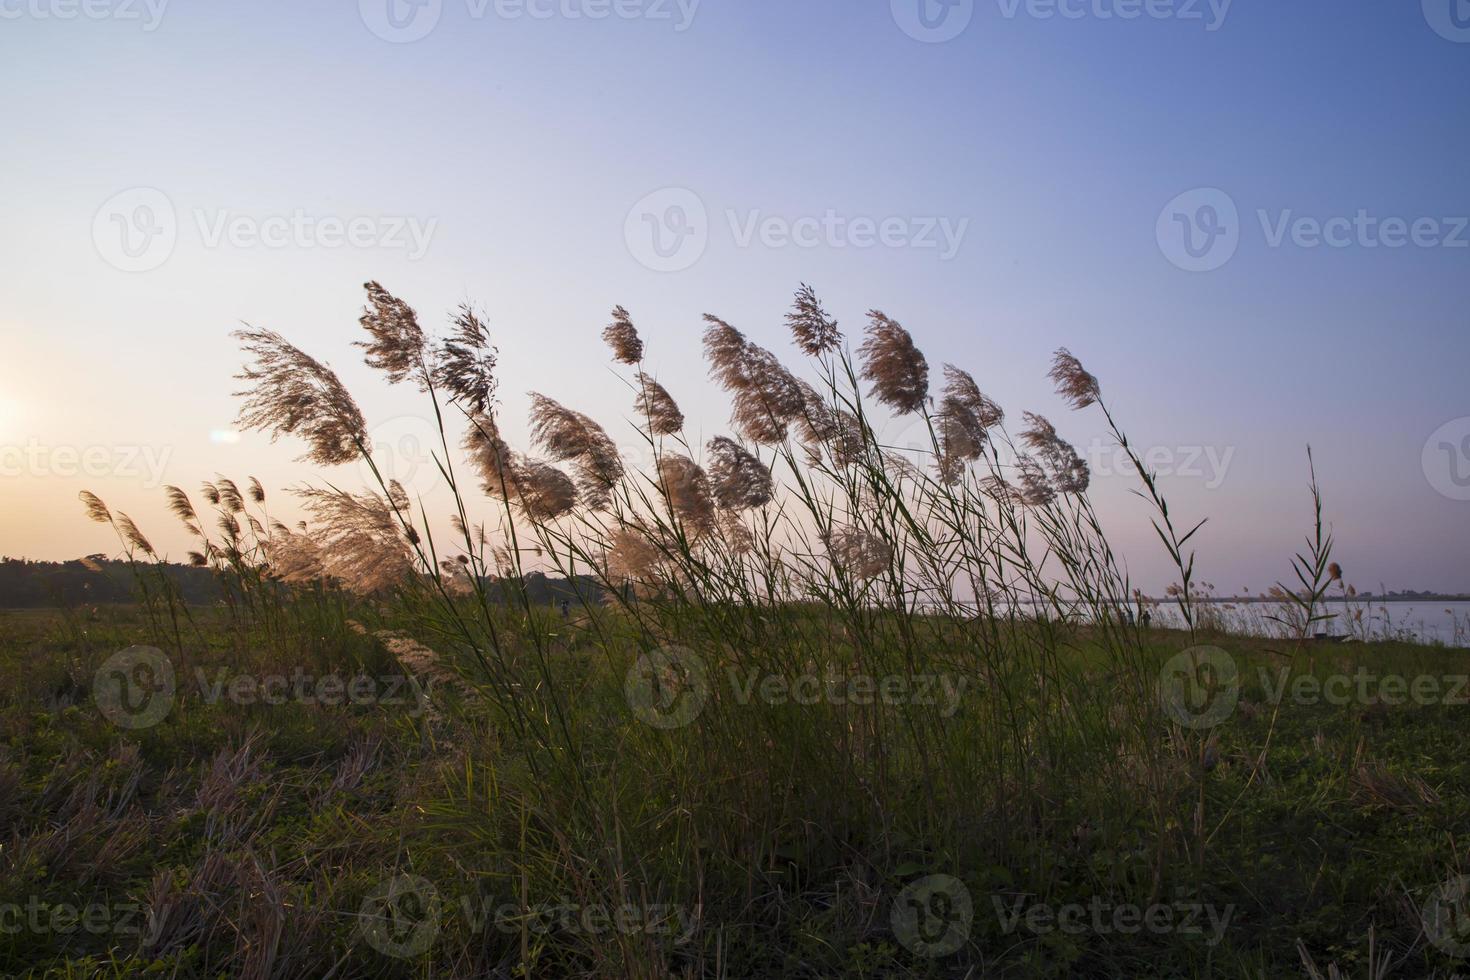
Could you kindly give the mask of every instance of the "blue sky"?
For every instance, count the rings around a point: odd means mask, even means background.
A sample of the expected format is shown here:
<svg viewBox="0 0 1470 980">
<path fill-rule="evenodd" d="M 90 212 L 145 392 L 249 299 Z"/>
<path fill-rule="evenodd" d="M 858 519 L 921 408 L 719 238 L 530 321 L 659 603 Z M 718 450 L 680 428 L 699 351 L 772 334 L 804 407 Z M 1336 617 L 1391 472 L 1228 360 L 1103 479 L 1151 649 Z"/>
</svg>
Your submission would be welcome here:
<svg viewBox="0 0 1470 980">
<path fill-rule="evenodd" d="M 1096 463 L 1096 497 L 1142 585 L 1161 589 L 1167 572 L 1126 474 L 1110 475 L 1098 417 L 1066 412 L 1043 378 L 1052 348 L 1068 345 L 1095 374 L 1134 443 L 1155 449 L 1176 511 L 1211 520 L 1199 538 L 1201 575 L 1227 592 L 1280 579 L 1309 519 L 1304 446 L 1312 443 L 1347 576 L 1360 587 L 1470 589 L 1470 505 L 1451 465 L 1469 428 L 1470 240 L 1466 161 L 1470 156 L 1470 11 L 1436 1 L 1372 4 L 1092 0 L 1055 4 L 986 0 L 927 12 L 947 41 L 916 40 L 918 1 L 760 0 L 560 0 L 526 7 L 458 0 L 398 12 L 423 38 L 385 41 L 385 0 L 309 4 L 0 0 L 0 71 L 7 150 L 0 158 L 3 359 L 0 364 L 0 553 L 59 559 L 112 546 L 81 518 L 75 491 L 90 486 L 181 555 L 157 483 L 192 485 L 219 472 L 283 488 L 313 476 L 290 446 L 247 434 L 221 442 L 234 417 L 232 329 L 242 322 L 275 328 L 339 369 L 388 441 L 414 432 L 417 400 L 374 379 L 351 348 L 363 281 L 374 277 L 417 307 L 426 325 L 466 299 L 482 307 L 501 347 L 507 417 L 520 422 L 528 389 L 542 391 L 617 425 L 629 400 L 596 337 L 616 302 L 633 312 L 660 375 L 706 435 L 723 431 L 725 408 L 699 363 L 699 315 L 713 311 L 794 361 L 780 319 L 798 282 L 811 282 L 853 337 L 873 306 L 908 325 L 932 362 L 966 366 L 1016 419 L 1024 407 L 1043 412 Z M 1193 272 L 1171 230 L 1224 199 L 1236 210 L 1232 234 Z M 640 232 L 692 201 L 684 216 L 700 228 L 664 270 Z M 172 229 L 173 246 L 132 259 L 116 248 L 143 203 Z M 1361 214 L 1367 228 L 1315 246 L 1311 225 Z M 310 229 L 278 246 L 251 239 L 295 215 Z M 1386 218 L 1417 228 L 1423 244 L 1385 245 Z M 890 243 L 866 244 L 858 228 L 891 221 Z M 359 243 L 336 243 L 329 226 L 358 221 Z"/>
</svg>

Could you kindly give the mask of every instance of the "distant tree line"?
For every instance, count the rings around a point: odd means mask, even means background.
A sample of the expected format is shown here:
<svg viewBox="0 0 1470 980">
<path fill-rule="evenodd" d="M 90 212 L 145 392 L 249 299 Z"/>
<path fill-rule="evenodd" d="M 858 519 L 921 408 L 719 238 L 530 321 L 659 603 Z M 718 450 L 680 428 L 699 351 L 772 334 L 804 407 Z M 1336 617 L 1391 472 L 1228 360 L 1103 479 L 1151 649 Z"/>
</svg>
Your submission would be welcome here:
<svg viewBox="0 0 1470 980">
<path fill-rule="evenodd" d="M 72 607 L 103 603 L 132 603 L 140 596 L 132 567 L 128 562 L 112 560 L 100 554 L 61 563 L 0 558 L 0 608 Z M 605 590 L 593 577 L 579 576 L 572 580 L 530 571 L 526 577 L 526 590 L 531 602 L 538 604 L 558 604 L 564 600 L 574 607 L 585 598 L 590 601 L 600 600 Z M 162 568 L 187 604 L 208 605 L 223 601 L 224 595 L 219 578 L 213 569 L 168 563 Z M 487 593 L 499 603 L 517 597 L 508 592 L 508 584 L 502 581 L 486 581 Z"/>
<path fill-rule="evenodd" d="M 128 562 L 110 560 L 101 554 L 64 562 L 47 562 L 5 558 L 0 560 L 0 608 L 66 607 L 102 603 L 127 603 L 137 601 L 138 591 L 132 568 Z M 170 564 L 163 569 L 186 602 L 193 604 L 209 604 L 223 599 L 215 574 L 210 569 Z"/>
</svg>

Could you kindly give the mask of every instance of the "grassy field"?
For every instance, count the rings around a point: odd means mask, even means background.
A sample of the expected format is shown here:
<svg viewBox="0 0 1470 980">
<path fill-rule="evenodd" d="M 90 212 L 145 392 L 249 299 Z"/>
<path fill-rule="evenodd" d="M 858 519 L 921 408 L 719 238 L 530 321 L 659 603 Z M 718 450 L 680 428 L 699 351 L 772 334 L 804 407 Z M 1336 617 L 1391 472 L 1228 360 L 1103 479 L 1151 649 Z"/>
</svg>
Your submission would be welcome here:
<svg viewBox="0 0 1470 980">
<path fill-rule="evenodd" d="M 223 610 L 198 610 L 182 653 L 154 648 L 175 676 L 171 695 L 147 657 L 117 674 L 108 658 L 160 639 L 138 607 L 0 614 L 0 973 L 37 976 L 558 975 L 733 976 L 1287 976 L 1335 963 L 1347 976 L 1451 976 L 1455 933 L 1432 913 L 1437 888 L 1468 867 L 1462 841 L 1470 822 L 1470 757 L 1464 750 L 1467 652 L 1389 644 L 1309 645 L 1282 693 L 1279 671 L 1292 664 L 1269 641 L 1202 637 L 1225 655 L 1211 699 L 1170 699 L 1168 660 L 1184 647 L 1181 635 L 1156 630 L 1144 639 L 1150 670 L 1164 680 L 1152 725 L 1158 759 L 1129 758 L 1133 739 L 1084 722 L 1076 738 L 1038 724 L 1009 787 L 917 779 L 926 766 L 971 768 L 997 701 L 1024 687 L 955 647 L 937 660 L 950 683 L 888 689 L 894 699 L 934 697 L 945 735 L 921 743 L 949 758 L 922 762 L 864 752 L 865 732 L 911 717 L 876 692 L 865 707 L 860 686 L 814 697 L 787 678 L 752 681 L 712 648 L 703 652 L 699 707 L 639 700 L 636 643 L 609 642 L 625 621 L 540 610 L 545 618 L 502 624 L 544 633 L 576 762 L 529 754 L 440 637 L 387 632 L 392 607 L 318 604 L 266 632 L 245 630 Z M 1078 677 L 1089 701 L 1065 707 L 1071 717 L 1104 721 L 1126 697 L 1087 630 L 1062 629 L 1050 683 Z M 784 629 L 823 630 L 821 613 L 793 608 Z M 1006 711 L 1025 716 L 1040 704 L 1022 697 Z"/>
<path fill-rule="evenodd" d="M 945 364 L 939 393 L 909 332 L 875 309 L 856 354 L 806 286 L 786 317 L 813 381 L 711 314 L 703 338 L 711 377 L 731 397 L 733 434 L 692 445 L 672 395 L 643 370 L 644 343 L 621 306 L 603 334 L 633 396 L 639 467 L 593 418 L 532 392 L 529 454 L 502 436 L 497 353 L 472 309 L 457 311 L 449 338 L 431 342 L 406 303 L 368 283 L 366 363 L 423 393 L 439 431 L 434 470 L 454 499 L 448 522 L 380 469 L 362 412 L 333 371 L 271 330 L 245 330 L 241 425 L 304 441 L 311 464 L 361 463 L 377 485 L 356 493 L 324 481 L 295 492 L 307 520 L 287 528 L 263 485 L 223 479 L 164 494 L 222 602 L 185 604 L 177 573 L 130 516 L 83 492 L 85 514 L 115 534 L 139 602 L 68 614 L 5 613 L 0 817 L 0 969 L 73 975 L 706 977 L 1449 976 L 1470 952 L 1470 867 L 1460 839 L 1470 824 L 1463 651 L 1316 640 L 1328 591 L 1350 601 L 1308 452 L 1308 532 L 1261 611 L 1278 639 L 1228 637 L 1194 566 L 1195 523 L 1183 523 L 1076 357 L 1059 349 L 1049 377 L 1072 409 L 1095 409 L 1136 471 L 1140 503 L 1168 557 L 1171 630 L 1148 629 L 1148 608 L 1091 502 L 1089 465 L 1046 418 L 1027 411 L 1013 440 L 1002 411 L 964 370 Z M 886 435 L 900 426 L 928 449 L 895 451 Z M 553 606 L 544 575 L 572 585 Z"/>
</svg>

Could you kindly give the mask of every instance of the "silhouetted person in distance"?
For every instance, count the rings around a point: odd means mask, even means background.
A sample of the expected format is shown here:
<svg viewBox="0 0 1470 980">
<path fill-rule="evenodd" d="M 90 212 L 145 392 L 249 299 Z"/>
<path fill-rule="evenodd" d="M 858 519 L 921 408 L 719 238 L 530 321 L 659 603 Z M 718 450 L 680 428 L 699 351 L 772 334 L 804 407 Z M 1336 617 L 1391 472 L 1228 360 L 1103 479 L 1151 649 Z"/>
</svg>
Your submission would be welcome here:
<svg viewBox="0 0 1470 980">
<path fill-rule="evenodd" d="M 569 618 L 569 600 L 564 598 L 560 600 L 560 610 L 564 620 Z"/>
<path fill-rule="evenodd" d="M 1151 626 L 1151 613 L 1145 608 L 1140 614 L 1139 620 L 1142 626 L 1147 629 Z"/>
</svg>

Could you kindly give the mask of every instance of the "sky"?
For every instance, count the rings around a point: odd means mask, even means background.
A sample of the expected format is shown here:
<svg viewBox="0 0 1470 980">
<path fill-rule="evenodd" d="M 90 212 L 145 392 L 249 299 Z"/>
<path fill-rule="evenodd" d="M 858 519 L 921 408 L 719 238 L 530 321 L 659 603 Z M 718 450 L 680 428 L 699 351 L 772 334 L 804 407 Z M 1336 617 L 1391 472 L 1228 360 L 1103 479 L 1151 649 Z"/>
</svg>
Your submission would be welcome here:
<svg viewBox="0 0 1470 980">
<path fill-rule="evenodd" d="M 398 474 L 436 501 L 424 405 L 409 389 L 389 389 L 354 349 L 365 280 L 379 280 L 437 330 L 461 302 L 479 307 L 499 347 L 507 435 L 524 447 L 526 392 L 537 390 L 597 417 L 635 453 L 628 389 L 598 338 L 614 304 L 627 306 L 648 346 L 650 364 L 704 437 L 726 431 L 727 406 L 700 361 L 701 314 L 715 313 L 798 367 L 782 318 L 799 283 L 811 283 L 852 339 L 875 307 L 907 326 L 932 365 L 959 364 L 1017 420 L 1023 408 L 1045 413 L 1094 465 L 1094 499 L 1137 584 L 1161 592 L 1170 568 L 1095 409 L 1071 413 L 1044 379 L 1052 350 L 1065 344 L 1091 369 L 1131 443 L 1145 450 L 1181 523 L 1209 519 L 1196 539 L 1198 576 L 1226 594 L 1283 580 L 1311 522 L 1306 447 L 1311 446 L 1345 577 L 1359 588 L 1470 591 L 1470 227 L 1470 2 L 1343 3 L 1318 0 L 392 0 L 224 3 L 177 0 L 0 0 L 0 132 L 0 338 L 0 554 L 52 561 L 119 549 L 107 529 L 86 522 L 76 494 L 87 488 L 134 517 L 161 550 L 181 559 L 188 540 L 164 507 L 162 485 L 258 476 L 277 515 L 294 515 L 287 489 L 307 482 L 366 485 L 367 475 L 297 463 L 302 444 L 235 430 L 240 355 L 229 333 L 244 324 L 275 329 L 341 373 Z"/>
</svg>

